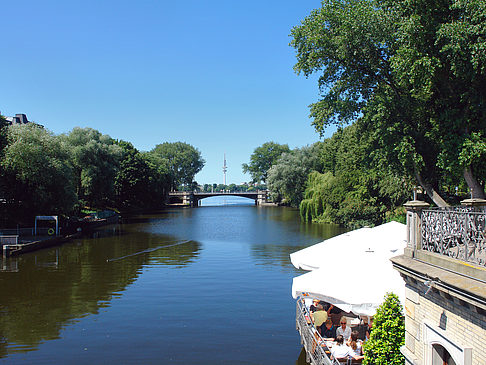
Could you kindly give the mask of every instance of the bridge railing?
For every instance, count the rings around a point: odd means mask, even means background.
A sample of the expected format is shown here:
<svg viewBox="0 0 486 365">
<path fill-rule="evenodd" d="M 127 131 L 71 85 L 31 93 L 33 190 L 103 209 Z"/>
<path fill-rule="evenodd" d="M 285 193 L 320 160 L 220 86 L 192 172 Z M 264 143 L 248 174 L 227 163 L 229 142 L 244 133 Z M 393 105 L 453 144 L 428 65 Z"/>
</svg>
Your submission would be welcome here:
<svg viewBox="0 0 486 365">
<path fill-rule="evenodd" d="M 174 192 L 169 192 L 169 195 L 172 196 L 182 196 L 188 194 L 192 193 L 191 192 L 177 191 L 172 191 Z"/>
<path fill-rule="evenodd" d="M 170 197 L 171 196 L 178 196 L 189 195 L 193 194 L 196 195 L 200 194 L 209 195 L 217 195 L 228 194 L 237 195 L 246 194 L 250 195 L 267 194 L 268 192 L 263 190 L 259 190 L 257 191 L 238 191 L 228 192 L 224 191 L 214 192 L 209 192 L 197 191 L 193 192 L 189 191 L 179 191 L 169 192 Z"/>
</svg>

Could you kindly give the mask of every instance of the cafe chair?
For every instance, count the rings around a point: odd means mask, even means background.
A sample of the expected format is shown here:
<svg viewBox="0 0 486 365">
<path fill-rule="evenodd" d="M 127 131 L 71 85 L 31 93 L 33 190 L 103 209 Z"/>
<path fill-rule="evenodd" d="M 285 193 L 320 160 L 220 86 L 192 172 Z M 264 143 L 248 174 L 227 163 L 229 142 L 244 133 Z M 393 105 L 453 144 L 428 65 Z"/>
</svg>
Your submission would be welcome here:
<svg viewBox="0 0 486 365">
<path fill-rule="evenodd" d="M 332 364 L 335 365 L 353 365 L 362 364 L 362 360 L 356 360 L 352 358 L 335 358 Z"/>
<path fill-rule="evenodd" d="M 347 365 L 348 363 L 348 358 L 335 358 L 333 362 L 333 365 Z"/>
</svg>

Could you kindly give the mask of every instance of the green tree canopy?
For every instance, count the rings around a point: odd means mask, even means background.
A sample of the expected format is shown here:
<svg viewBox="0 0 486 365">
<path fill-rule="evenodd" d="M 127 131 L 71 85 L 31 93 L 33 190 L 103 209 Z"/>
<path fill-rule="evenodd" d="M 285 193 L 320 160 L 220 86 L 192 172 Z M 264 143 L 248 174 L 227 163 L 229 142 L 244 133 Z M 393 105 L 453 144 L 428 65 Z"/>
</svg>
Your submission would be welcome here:
<svg viewBox="0 0 486 365">
<path fill-rule="evenodd" d="M 7 131 L 8 123 L 4 116 L 0 115 L 0 157 L 2 154 L 2 152 L 5 147 L 7 144 Z"/>
<path fill-rule="evenodd" d="M 68 134 L 64 134 L 60 136 L 63 142 L 69 150 L 70 160 L 75 172 L 75 181 L 78 197 L 82 204 L 86 204 L 94 207 L 101 207 L 113 204 L 114 198 L 114 179 L 119 167 L 119 164 L 122 157 L 122 148 L 118 146 L 112 138 L 107 135 L 103 135 L 97 130 L 90 128 L 82 128 L 76 127 Z"/>
<path fill-rule="evenodd" d="M 8 123 L 6 119 L 1 115 L 0 116 L 0 162 L 3 158 L 3 154 L 4 150 L 7 145 L 7 129 Z M 4 198 L 6 186 L 5 184 L 6 182 L 5 172 L 3 167 L 1 163 L 0 164 L 0 198 Z"/>
<path fill-rule="evenodd" d="M 172 143 L 166 142 L 156 146 L 150 153 L 156 156 L 161 164 L 165 164 L 168 170 L 170 182 L 170 186 L 172 190 L 176 189 L 183 184 L 191 185 L 196 174 L 204 168 L 205 161 L 202 157 L 199 150 L 191 145 L 183 142 L 176 142 Z"/>
<path fill-rule="evenodd" d="M 457 182 L 461 175 L 476 197 L 484 197 L 484 172 L 479 161 L 486 134 L 486 42 L 485 38 L 486 6 L 483 0 L 449 0 L 431 3 L 425 0 L 323 0 L 321 8 L 313 11 L 301 24 L 292 30 L 292 45 L 297 51 L 296 72 L 305 74 L 320 73 L 319 84 L 322 98 L 311 106 L 311 115 L 315 129 L 321 133 L 331 124 L 345 125 L 356 122 L 373 137 L 376 148 L 390 165 L 414 178 L 438 206 L 447 205 L 440 192 L 446 180 Z M 471 148 L 476 152 L 474 161 L 464 157 Z"/>
<path fill-rule="evenodd" d="M 165 201 L 166 192 L 168 192 L 169 184 L 166 173 L 161 170 L 147 158 L 147 154 L 140 153 L 131 143 L 124 141 L 120 141 L 116 143 L 123 149 L 120 165 L 114 180 L 114 184 L 116 199 L 115 199 L 117 207 L 121 209 L 160 207 Z"/>
<path fill-rule="evenodd" d="M 320 143 L 316 143 L 311 146 L 295 149 L 289 152 L 283 153 L 268 171 L 267 182 L 268 187 L 272 194 L 273 200 L 278 202 L 283 201 L 294 207 L 298 207 L 302 199 L 308 176 L 311 171 L 320 170 L 321 161 L 320 156 Z"/>
<path fill-rule="evenodd" d="M 4 171 L 5 197 L 8 201 L 21 205 L 20 213 L 32 217 L 36 215 L 59 214 L 71 212 L 76 202 L 76 197 L 72 179 L 73 173 L 69 160 L 69 152 L 61 142 L 60 139 L 44 128 L 32 123 L 21 125 L 10 125 L 7 130 L 7 145 L 4 149 L 3 157 L 0 163 Z"/>
<path fill-rule="evenodd" d="M 354 124 L 345 128 L 340 129 L 331 137 L 322 142 L 320 150 L 322 160 L 320 169 L 311 173 L 307 182 L 304 198 L 300 205 L 301 215 L 304 220 L 311 220 L 324 222 L 337 223 L 352 227 L 382 224 L 386 219 L 391 219 L 396 207 L 404 203 L 409 196 L 407 192 L 411 189 L 407 179 L 393 171 L 388 165 L 377 163 L 373 141 Z"/>
<path fill-rule="evenodd" d="M 274 164 L 283 153 L 291 151 L 290 150 L 287 144 L 282 145 L 274 142 L 265 142 L 262 146 L 255 148 L 255 149 L 250 158 L 250 164 L 243 163 L 242 167 L 244 173 L 249 173 L 253 183 L 266 182 L 268 171 L 273 164 Z"/>
</svg>

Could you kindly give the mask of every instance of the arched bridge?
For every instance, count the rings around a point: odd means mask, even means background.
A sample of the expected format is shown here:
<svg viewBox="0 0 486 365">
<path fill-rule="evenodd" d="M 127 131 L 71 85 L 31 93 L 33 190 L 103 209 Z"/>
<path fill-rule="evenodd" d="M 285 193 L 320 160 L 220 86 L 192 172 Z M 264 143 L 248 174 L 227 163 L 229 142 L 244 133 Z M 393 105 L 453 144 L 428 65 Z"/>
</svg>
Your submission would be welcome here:
<svg viewBox="0 0 486 365">
<path fill-rule="evenodd" d="M 199 201 L 205 198 L 217 196 L 237 196 L 252 199 L 255 201 L 255 205 L 260 205 L 267 202 L 267 191 L 245 192 L 181 192 L 178 191 L 174 192 L 169 192 L 169 203 L 182 203 L 183 205 L 187 205 L 195 207 L 199 205 Z"/>
</svg>

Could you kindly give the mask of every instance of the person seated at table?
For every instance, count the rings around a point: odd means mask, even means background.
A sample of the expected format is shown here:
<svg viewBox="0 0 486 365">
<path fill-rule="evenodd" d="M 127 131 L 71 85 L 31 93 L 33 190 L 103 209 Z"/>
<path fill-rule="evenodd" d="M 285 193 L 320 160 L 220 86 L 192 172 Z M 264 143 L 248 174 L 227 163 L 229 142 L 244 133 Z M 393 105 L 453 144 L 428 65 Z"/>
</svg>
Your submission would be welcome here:
<svg viewBox="0 0 486 365">
<path fill-rule="evenodd" d="M 337 327 L 339 327 L 339 321 L 342 315 L 342 310 L 332 304 L 330 304 L 327 309 L 328 317 L 330 317 L 333 322 L 333 325 Z"/>
<path fill-rule="evenodd" d="M 351 335 L 351 328 L 347 326 L 347 320 L 345 316 L 342 316 L 340 322 L 340 327 L 337 328 L 336 332 L 337 336 L 342 335 L 346 341 L 348 340 Z"/>
<path fill-rule="evenodd" d="M 372 332 L 373 326 L 373 317 L 371 317 L 370 316 L 369 321 L 365 334 L 365 341 L 369 340 L 371 332 Z"/>
<path fill-rule="evenodd" d="M 321 336 L 325 339 L 333 341 L 336 337 L 336 329 L 332 322 L 332 320 L 328 318 L 325 323 L 325 325 L 321 326 Z"/>
<path fill-rule="evenodd" d="M 313 299 L 312 305 L 310 306 L 309 311 L 311 313 L 315 312 L 315 310 L 316 312 L 319 304 L 319 300 L 317 299 Z"/>
<path fill-rule="evenodd" d="M 352 331 L 349 339 L 347 343 L 347 344 L 351 349 L 351 356 L 356 360 L 361 360 L 364 358 L 362 348 L 362 341 L 358 339 L 358 335 L 359 335 L 358 331 Z"/>
<path fill-rule="evenodd" d="M 336 343 L 331 349 L 331 354 L 334 359 L 346 359 L 350 357 L 348 356 L 352 356 L 351 353 L 351 348 L 348 346 L 344 344 L 344 339 L 342 335 L 338 335 L 336 338 Z"/>
<path fill-rule="evenodd" d="M 326 312 L 321 304 L 317 304 L 317 309 L 315 312 L 311 313 L 311 317 L 317 330 L 320 331 L 320 328 L 324 322 L 328 319 L 327 312 Z"/>
</svg>

